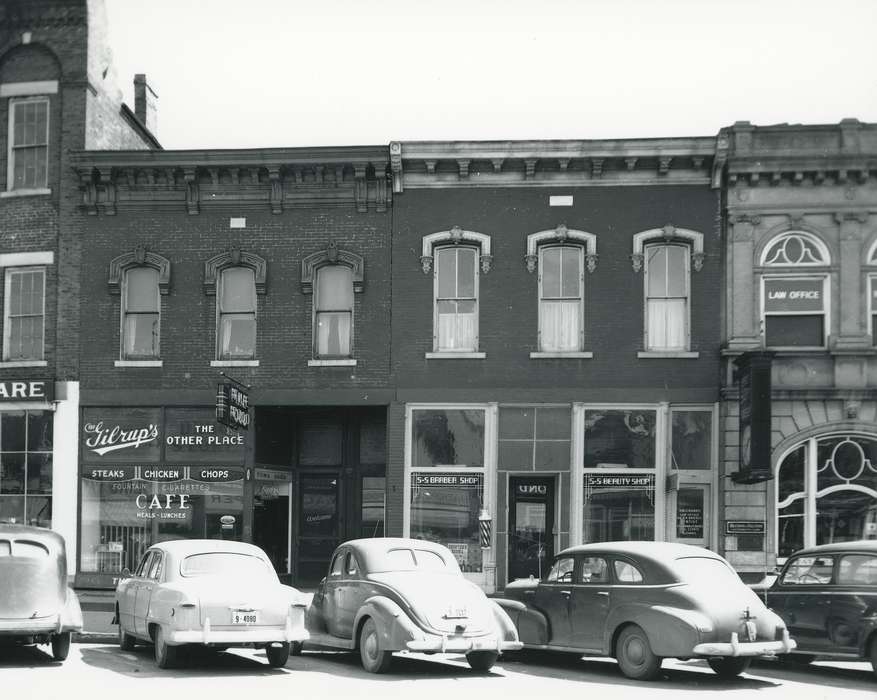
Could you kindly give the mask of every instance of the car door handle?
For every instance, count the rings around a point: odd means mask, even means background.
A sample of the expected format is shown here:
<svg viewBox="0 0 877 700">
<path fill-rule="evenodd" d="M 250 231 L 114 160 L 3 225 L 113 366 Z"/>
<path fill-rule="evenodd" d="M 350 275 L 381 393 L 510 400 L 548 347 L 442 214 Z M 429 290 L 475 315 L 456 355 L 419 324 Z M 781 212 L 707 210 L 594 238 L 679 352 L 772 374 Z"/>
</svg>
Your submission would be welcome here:
<svg viewBox="0 0 877 700">
<path fill-rule="evenodd" d="M 562 595 L 565 597 L 569 598 L 571 595 L 571 591 L 567 590 L 561 590 L 560 593 Z"/>
<path fill-rule="evenodd" d="M 597 594 L 599 596 L 605 596 L 607 597 L 611 594 L 607 591 L 598 591 Z"/>
<path fill-rule="evenodd" d="M 524 595 L 533 596 L 535 595 L 535 591 L 533 590 L 526 590 L 525 592 L 524 590 Z"/>
</svg>

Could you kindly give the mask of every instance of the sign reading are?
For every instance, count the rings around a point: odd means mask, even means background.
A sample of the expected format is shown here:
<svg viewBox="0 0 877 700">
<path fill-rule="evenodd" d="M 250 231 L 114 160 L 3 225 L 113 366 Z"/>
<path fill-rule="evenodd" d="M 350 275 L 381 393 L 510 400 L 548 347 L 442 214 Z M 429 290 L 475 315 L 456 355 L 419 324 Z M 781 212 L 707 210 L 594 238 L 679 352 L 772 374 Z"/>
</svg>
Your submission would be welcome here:
<svg viewBox="0 0 877 700">
<path fill-rule="evenodd" d="M 824 280 L 820 278 L 806 279 L 773 278 L 764 280 L 764 306 L 765 312 L 773 313 L 784 312 L 822 312 L 824 308 Z"/>
<path fill-rule="evenodd" d="M 0 381 L 0 402 L 5 401 L 52 401 L 54 398 L 54 380 L 29 380 L 17 381 L 13 380 L 11 381 Z"/>
</svg>

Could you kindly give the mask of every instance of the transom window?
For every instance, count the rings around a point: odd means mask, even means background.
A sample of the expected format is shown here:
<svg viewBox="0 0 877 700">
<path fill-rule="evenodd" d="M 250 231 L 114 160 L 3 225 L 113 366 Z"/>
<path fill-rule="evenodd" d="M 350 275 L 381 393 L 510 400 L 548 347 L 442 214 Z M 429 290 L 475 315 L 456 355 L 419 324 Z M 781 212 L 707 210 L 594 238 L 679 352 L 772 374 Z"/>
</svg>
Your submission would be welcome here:
<svg viewBox="0 0 877 700">
<path fill-rule="evenodd" d="M 247 267 L 227 267 L 220 272 L 219 288 L 217 296 L 217 306 L 218 352 L 220 360 L 251 359 L 255 358 L 256 333 L 256 291 L 254 269 Z"/>
<path fill-rule="evenodd" d="M 48 98 L 29 98 L 10 101 L 9 144 L 8 190 L 46 188 L 48 183 L 48 136 L 49 102 Z"/>
<path fill-rule="evenodd" d="M 146 359 L 159 357 L 160 306 L 159 279 L 159 270 L 149 267 L 133 267 L 125 271 L 122 310 L 122 359 Z"/>
<path fill-rule="evenodd" d="M 436 351 L 478 351 L 478 251 L 475 247 L 462 246 L 445 246 L 435 250 L 435 313 L 434 342 Z"/>
<path fill-rule="evenodd" d="M 789 231 L 776 236 L 765 248 L 761 257 L 761 266 L 824 266 L 830 264 L 830 256 L 827 248 L 823 242 L 813 234 L 802 231 Z"/>
<path fill-rule="evenodd" d="M 646 346 L 647 350 L 670 351 L 683 351 L 688 349 L 689 327 L 689 249 L 687 245 L 669 244 L 652 244 L 645 246 L 646 328 Z"/>
<path fill-rule="evenodd" d="M 314 352 L 316 358 L 344 358 L 352 356 L 353 317 L 354 297 L 352 269 L 344 265 L 327 265 L 317 269 L 314 299 Z"/>
<path fill-rule="evenodd" d="M 578 351 L 582 349 L 584 340 L 583 317 L 583 250 L 581 246 L 560 245 L 556 246 L 542 246 L 539 250 L 539 349 L 544 352 L 561 352 Z"/>
<path fill-rule="evenodd" d="M 5 277 L 4 298 L 4 333 L 3 356 L 4 361 L 38 361 L 44 359 L 45 275 L 45 269 L 41 267 L 30 267 L 26 268 L 7 268 Z"/>
</svg>

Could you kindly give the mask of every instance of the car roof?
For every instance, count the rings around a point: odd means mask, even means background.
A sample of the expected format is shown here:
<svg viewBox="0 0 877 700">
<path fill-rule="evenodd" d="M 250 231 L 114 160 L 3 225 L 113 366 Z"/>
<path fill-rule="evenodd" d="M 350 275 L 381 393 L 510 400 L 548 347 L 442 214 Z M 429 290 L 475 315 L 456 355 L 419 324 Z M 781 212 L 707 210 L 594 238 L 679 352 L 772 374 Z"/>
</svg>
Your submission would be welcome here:
<svg viewBox="0 0 877 700">
<path fill-rule="evenodd" d="M 457 568 L 456 560 L 450 550 L 445 546 L 435 542 L 427 540 L 408 538 L 381 537 L 383 538 L 366 538 L 346 541 L 336 549 L 351 548 L 357 555 L 359 562 L 364 568 L 366 572 L 385 571 L 388 563 L 387 552 L 391 549 L 414 549 L 431 551 L 437 553 L 447 564 L 451 572 Z"/>
<path fill-rule="evenodd" d="M 246 554 L 266 557 L 264 551 L 255 545 L 229 540 L 207 539 L 182 539 L 161 542 L 152 545 L 149 549 L 158 549 L 166 552 L 177 558 L 185 557 L 193 554 L 221 552 Z"/>
<path fill-rule="evenodd" d="M 720 559 L 718 555 L 703 547 L 679 543 L 647 541 L 615 541 L 613 542 L 591 543 L 569 547 L 559 552 L 557 556 L 584 553 L 602 552 L 624 554 L 662 561 L 693 556 Z"/>
<path fill-rule="evenodd" d="M 46 528 L 7 523 L 0 523 L 0 537 L 25 537 L 46 543 L 51 542 L 60 548 L 64 548 L 64 540 L 62 536 L 53 530 Z"/>
<path fill-rule="evenodd" d="M 838 542 L 814 546 L 796 551 L 790 557 L 801 555 L 826 553 L 837 552 L 844 552 L 863 551 L 871 553 L 877 553 L 877 540 L 857 540 L 855 541 Z"/>
</svg>

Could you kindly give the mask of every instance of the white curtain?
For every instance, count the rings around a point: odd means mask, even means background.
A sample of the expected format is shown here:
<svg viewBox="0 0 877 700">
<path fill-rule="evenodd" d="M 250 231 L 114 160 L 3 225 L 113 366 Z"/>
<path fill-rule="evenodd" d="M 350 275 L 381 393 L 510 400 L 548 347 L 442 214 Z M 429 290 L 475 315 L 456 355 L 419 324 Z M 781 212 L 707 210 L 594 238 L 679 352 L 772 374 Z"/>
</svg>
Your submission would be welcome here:
<svg viewBox="0 0 877 700">
<path fill-rule="evenodd" d="M 686 329 L 686 299 L 648 299 L 648 343 L 649 349 L 658 350 L 683 350 L 687 348 Z"/>
<path fill-rule="evenodd" d="M 466 351 L 475 351 L 476 317 L 475 313 L 440 313 L 438 321 L 438 350 Z"/>
<path fill-rule="evenodd" d="M 350 357 L 350 342 L 351 314 L 347 312 L 325 312 L 318 314 L 316 331 L 317 335 L 317 346 L 316 350 L 319 357 Z"/>
<path fill-rule="evenodd" d="M 555 352 L 576 351 L 580 350 L 581 311 L 579 301 L 543 301 L 540 316 L 540 349 L 545 352 Z"/>
</svg>

